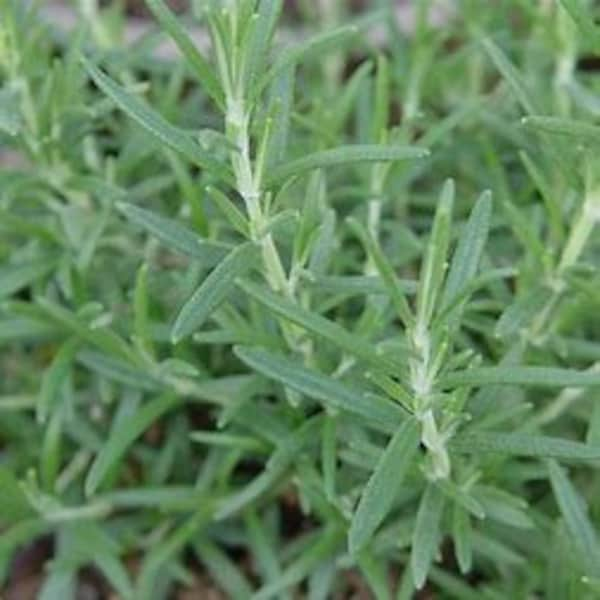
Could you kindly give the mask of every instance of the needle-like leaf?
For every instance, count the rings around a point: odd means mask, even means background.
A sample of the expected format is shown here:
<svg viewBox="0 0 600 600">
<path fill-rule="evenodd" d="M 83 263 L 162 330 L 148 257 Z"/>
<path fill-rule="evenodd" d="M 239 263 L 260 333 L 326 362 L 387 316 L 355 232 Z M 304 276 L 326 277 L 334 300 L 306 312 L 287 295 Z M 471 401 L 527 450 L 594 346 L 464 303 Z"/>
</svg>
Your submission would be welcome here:
<svg viewBox="0 0 600 600">
<path fill-rule="evenodd" d="M 119 202 L 115 206 L 128 220 L 149 232 L 167 246 L 175 250 L 198 260 L 209 267 L 219 263 L 226 255 L 230 249 L 227 245 L 208 241 L 176 221 L 163 217 L 155 213 L 129 203 Z"/>
<path fill-rule="evenodd" d="M 360 551 L 368 542 L 391 508 L 406 472 L 412 462 L 419 444 L 419 427 L 415 419 L 409 417 L 398 429 L 386 447 L 365 487 L 355 513 L 353 517 L 348 535 L 349 551 L 354 554 Z"/>
<path fill-rule="evenodd" d="M 179 405 L 181 399 L 171 394 L 165 394 L 151 401 L 130 417 L 123 420 L 106 441 L 100 452 L 96 457 L 87 475 L 85 482 L 85 492 L 88 497 L 95 493 L 112 467 L 119 461 L 132 443 L 153 423 L 165 413 Z"/>
<path fill-rule="evenodd" d="M 385 400 L 369 398 L 364 394 L 332 378 L 319 373 L 302 367 L 293 361 L 263 350 L 253 348 L 237 347 L 235 351 L 238 357 L 251 367 L 266 376 L 308 396 L 319 400 L 332 410 L 347 412 L 363 419 L 368 423 L 373 423 L 377 427 L 385 426 L 392 427 L 401 420 L 402 412 L 398 406 Z"/>
<path fill-rule="evenodd" d="M 566 475 L 563 469 L 555 461 L 549 460 L 548 467 L 553 491 L 574 545 L 578 551 L 580 560 L 586 565 L 586 574 L 596 577 L 600 577 L 600 543 L 597 533 L 588 513 L 585 501 Z"/>
<path fill-rule="evenodd" d="M 489 37 L 482 40 L 483 47 L 493 61 L 496 67 L 509 84 L 518 101 L 527 114 L 535 114 L 540 112 L 538 102 L 530 90 L 519 72 L 502 51 Z"/>
<path fill-rule="evenodd" d="M 444 497 L 439 488 L 433 483 L 428 483 L 420 502 L 416 518 L 415 527 L 412 538 L 411 565 L 414 583 L 417 589 L 421 589 L 425 583 L 428 574 L 436 554 L 441 534 L 440 527 L 444 503 Z"/>
<path fill-rule="evenodd" d="M 381 355 L 367 342 L 359 337 L 348 332 L 341 326 L 319 315 L 306 310 L 288 301 L 260 286 L 249 282 L 240 282 L 239 286 L 253 298 L 280 316 L 331 342 L 350 354 L 356 356 L 377 368 L 393 372 L 397 371 L 397 365 L 392 361 Z"/>
<path fill-rule="evenodd" d="M 177 45 L 185 58 L 187 63 L 192 69 L 205 90 L 213 99 L 218 104 L 222 106 L 224 102 L 224 96 L 220 84 L 209 63 L 199 51 L 189 36 L 176 17 L 162 0 L 145 0 L 147 5 L 162 27 L 171 37 Z"/>
<path fill-rule="evenodd" d="M 147 131 L 163 143 L 182 154 L 194 164 L 206 168 L 226 181 L 230 180 L 229 170 L 218 161 L 186 132 L 170 124 L 157 112 L 137 96 L 118 84 L 85 58 L 81 58 L 85 67 L 93 80 L 103 92 L 113 100 L 116 105 Z"/>
<path fill-rule="evenodd" d="M 236 278 L 248 271 L 256 260 L 256 246 L 251 242 L 239 246 L 230 252 L 215 269 L 211 272 L 181 309 L 173 326 L 171 337 L 174 344 L 198 329 L 232 290 L 235 284 Z"/>
<path fill-rule="evenodd" d="M 414 146 L 355 145 L 319 151 L 277 166 L 270 171 L 267 183 L 273 185 L 284 182 L 291 177 L 316 169 L 362 162 L 391 162 L 415 159 L 423 159 L 429 155 L 429 150 Z"/>
<path fill-rule="evenodd" d="M 527 366 L 499 367 L 476 367 L 463 371 L 449 373 L 441 378 L 441 384 L 445 387 L 499 385 L 519 385 L 535 387 L 593 387 L 600 386 L 600 372 L 586 371 L 549 367 Z"/>
<path fill-rule="evenodd" d="M 600 446 L 594 446 L 565 439 L 519 433 L 503 433 L 484 432 L 464 434 L 451 440 L 451 447 L 455 452 L 474 453 L 493 453 L 510 454 L 520 456 L 541 457 L 580 461 L 600 460 Z"/>
<path fill-rule="evenodd" d="M 492 208 L 491 192 L 484 192 L 477 201 L 470 215 L 467 223 L 459 239 L 458 245 L 454 253 L 450 266 L 441 302 L 442 310 L 453 302 L 470 283 L 476 275 L 489 231 Z"/>
</svg>

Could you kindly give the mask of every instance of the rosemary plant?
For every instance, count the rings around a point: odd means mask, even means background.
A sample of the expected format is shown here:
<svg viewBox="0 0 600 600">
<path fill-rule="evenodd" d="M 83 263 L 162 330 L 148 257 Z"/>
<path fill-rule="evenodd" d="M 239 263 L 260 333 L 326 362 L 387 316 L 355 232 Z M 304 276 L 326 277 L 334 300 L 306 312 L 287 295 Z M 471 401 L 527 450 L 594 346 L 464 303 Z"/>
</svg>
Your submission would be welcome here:
<svg viewBox="0 0 600 600">
<path fill-rule="evenodd" d="M 594 469 L 600 464 L 598 224 L 600 205 L 597 57 L 600 41 L 593 2 L 567 0 L 498 3 L 454 2 L 443 26 L 431 25 L 437 2 L 414 1 L 411 32 L 399 28 L 395 2 L 369 2 L 361 12 L 340 1 L 286 4 L 281 0 L 190 1 L 189 11 L 178 15 L 162 0 L 145 0 L 155 25 L 142 38 L 128 42 L 124 8 L 80 0 L 75 29 L 62 30 L 32 3 L 0 0 L 0 577 L 8 597 L 21 597 L 23 557 L 33 556 L 37 598 L 77 598 L 87 585 L 100 597 L 146 600 L 215 594 L 234 599 L 423 598 L 503 598 L 592 599 L 600 595 L 599 478 Z"/>
</svg>

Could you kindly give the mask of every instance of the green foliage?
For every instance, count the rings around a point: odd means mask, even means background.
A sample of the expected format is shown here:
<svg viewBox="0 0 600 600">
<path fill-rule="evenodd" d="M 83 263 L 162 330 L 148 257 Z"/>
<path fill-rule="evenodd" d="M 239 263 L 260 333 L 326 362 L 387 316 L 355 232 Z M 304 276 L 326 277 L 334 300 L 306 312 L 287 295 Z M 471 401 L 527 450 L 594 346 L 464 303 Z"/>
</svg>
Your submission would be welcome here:
<svg viewBox="0 0 600 600">
<path fill-rule="evenodd" d="M 134 42 L 126 41 L 124 3 L 77 2 L 81 16 L 70 33 L 48 23 L 35 2 L 0 1 L 0 588 L 10 584 L 20 550 L 50 535 L 53 555 L 39 571 L 39 598 L 74 598 L 89 567 L 101 575 L 103 592 L 128 600 L 160 600 L 194 585 L 199 571 L 232 599 L 351 598 L 366 586 L 377 599 L 413 598 L 416 590 L 436 598 L 539 598 L 574 600 L 597 598 L 600 588 L 599 498 L 600 422 L 597 394 L 600 384 L 599 135 L 600 91 L 593 57 L 599 46 L 598 9 L 592 1 L 461 3 L 442 28 L 428 24 L 435 2 L 417 1 L 414 31 L 400 32 L 387 2 L 366 3 L 358 13 L 346 2 L 298 3 L 293 14 L 281 0 L 191 1 L 190 13 L 175 14 L 164 0 L 146 0 L 157 30 Z"/>
</svg>

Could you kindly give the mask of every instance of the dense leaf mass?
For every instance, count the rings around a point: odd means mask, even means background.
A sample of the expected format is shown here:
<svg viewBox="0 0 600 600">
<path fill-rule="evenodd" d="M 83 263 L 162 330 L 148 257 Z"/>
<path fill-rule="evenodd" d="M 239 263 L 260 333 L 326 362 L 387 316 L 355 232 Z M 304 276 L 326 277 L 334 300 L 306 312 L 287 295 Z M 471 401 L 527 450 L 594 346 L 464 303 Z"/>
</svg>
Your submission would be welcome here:
<svg viewBox="0 0 600 600">
<path fill-rule="evenodd" d="M 282 599 L 413 598 L 592 600 L 600 596 L 600 476 L 600 268 L 599 88 L 600 7 L 588 0 L 482 2 L 417 0 L 404 2 L 284 2 L 280 0 L 193 0 L 176 14 L 165 0 L 146 0 L 146 35 L 132 40 L 123 2 L 81 1 L 72 29 L 50 20 L 38 1 L 0 0 L 0 596 L 9 598 L 158 600 L 172 598 Z"/>
</svg>

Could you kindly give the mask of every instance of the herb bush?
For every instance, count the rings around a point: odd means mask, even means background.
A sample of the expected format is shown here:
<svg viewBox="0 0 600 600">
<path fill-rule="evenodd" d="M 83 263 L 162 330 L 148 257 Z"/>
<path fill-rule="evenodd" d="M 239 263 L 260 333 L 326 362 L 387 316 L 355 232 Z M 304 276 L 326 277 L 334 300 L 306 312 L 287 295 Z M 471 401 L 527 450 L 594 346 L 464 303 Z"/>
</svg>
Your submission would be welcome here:
<svg viewBox="0 0 600 600">
<path fill-rule="evenodd" d="M 46 541 L 36 598 L 73 599 L 92 572 L 96 597 L 167 598 L 189 589 L 193 597 L 209 597 L 197 581 L 210 579 L 226 598 L 487 598 L 587 599 L 600 596 L 600 543 L 593 523 L 599 519 L 600 386 L 600 280 L 596 223 L 600 217 L 598 52 L 600 43 L 591 1 L 460 2 L 444 27 L 428 26 L 429 1 L 413 2 L 417 17 L 412 33 L 400 32 L 389 2 L 373 2 L 357 15 L 342 2 L 302 4 L 292 16 L 279 0 L 193 2 L 191 13 L 177 16 L 160 0 L 146 0 L 158 27 L 131 46 L 124 45 L 122 10 L 82 2 L 79 22 L 71 34 L 45 24 L 35 8 L 19 0 L 0 0 L 0 255 L 0 441 L 0 574 L 10 591 L 19 557 Z M 200 50 L 187 32 L 199 22 L 211 45 Z M 167 35 L 180 50 L 176 59 L 155 54 Z"/>
</svg>

